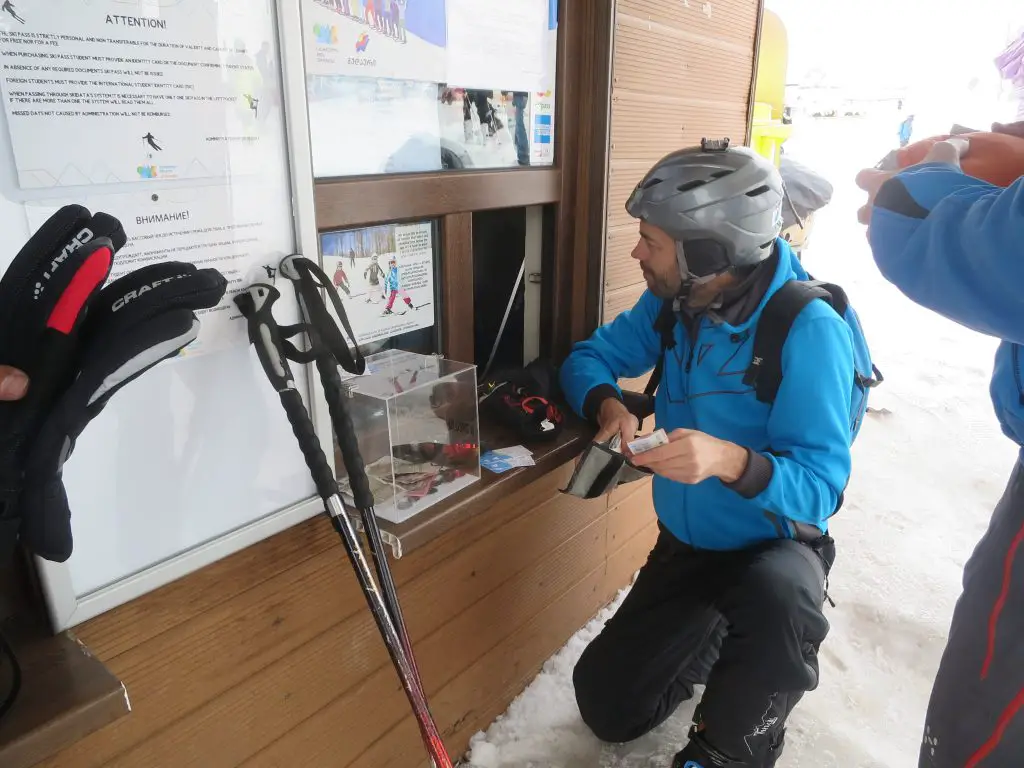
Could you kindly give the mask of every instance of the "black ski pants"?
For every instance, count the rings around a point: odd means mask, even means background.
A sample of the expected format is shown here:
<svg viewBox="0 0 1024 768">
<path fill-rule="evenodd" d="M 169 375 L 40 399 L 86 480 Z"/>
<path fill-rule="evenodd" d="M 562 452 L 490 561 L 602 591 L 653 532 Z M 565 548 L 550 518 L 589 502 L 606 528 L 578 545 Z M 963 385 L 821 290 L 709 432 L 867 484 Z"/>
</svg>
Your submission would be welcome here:
<svg viewBox="0 0 1024 768">
<path fill-rule="evenodd" d="M 919 761 L 919 768 L 1018 768 L 1024 765 L 1024 548 L 1024 466 L 1018 463 L 991 519 L 989 529 L 966 564 L 963 577 L 963 591 L 954 611 L 948 638 L 930 700 Z"/>
<path fill-rule="evenodd" d="M 583 719 L 600 740 L 617 743 L 634 740 L 662 723 L 680 704 L 693 696 L 694 685 L 706 683 L 698 724 L 709 744 L 741 765 L 760 765 L 781 737 L 786 719 L 801 696 L 818 685 L 817 652 L 830 627 L 822 612 L 825 579 L 836 552 L 829 536 L 807 544 L 781 539 L 746 550 L 724 552 L 695 550 L 662 529 L 658 540 L 621 607 L 584 652 L 573 673 L 576 698 Z"/>
</svg>

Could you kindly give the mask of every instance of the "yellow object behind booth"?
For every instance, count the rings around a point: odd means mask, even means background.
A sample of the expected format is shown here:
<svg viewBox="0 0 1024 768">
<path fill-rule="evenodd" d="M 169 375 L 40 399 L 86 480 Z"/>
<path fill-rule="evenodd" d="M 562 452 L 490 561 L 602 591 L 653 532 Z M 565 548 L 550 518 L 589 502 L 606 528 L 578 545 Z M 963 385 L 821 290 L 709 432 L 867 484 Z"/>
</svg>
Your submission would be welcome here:
<svg viewBox="0 0 1024 768">
<path fill-rule="evenodd" d="M 781 159 L 781 146 L 791 136 L 792 126 L 783 124 L 781 119 L 772 119 L 770 105 L 759 102 L 755 104 L 751 136 L 751 146 L 757 153 L 770 160 L 778 167 Z"/>
<path fill-rule="evenodd" d="M 788 63 L 788 36 L 781 19 L 774 13 L 766 9 L 763 18 L 754 97 L 755 101 L 751 137 L 751 145 L 754 150 L 779 166 L 781 145 L 791 136 L 791 126 L 783 124 L 782 117 L 785 104 L 785 91 Z"/>
</svg>

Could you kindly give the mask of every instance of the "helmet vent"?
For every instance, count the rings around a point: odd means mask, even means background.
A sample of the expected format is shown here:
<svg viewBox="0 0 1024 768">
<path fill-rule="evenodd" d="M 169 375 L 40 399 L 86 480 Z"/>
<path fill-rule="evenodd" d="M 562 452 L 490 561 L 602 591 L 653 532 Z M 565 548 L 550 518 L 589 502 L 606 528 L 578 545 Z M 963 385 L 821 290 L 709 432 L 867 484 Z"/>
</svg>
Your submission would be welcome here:
<svg viewBox="0 0 1024 768">
<path fill-rule="evenodd" d="M 756 197 L 760 195 L 764 194 L 770 191 L 770 187 L 767 185 L 763 185 L 745 193 L 749 197 Z"/>
<path fill-rule="evenodd" d="M 711 174 L 712 178 L 719 179 L 717 178 L 722 178 L 729 175 L 733 173 L 733 170 L 729 169 L 717 171 Z"/>
<path fill-rule="evenodd" d="M 643 189 L 647 189 L 657 184 L 661 183 L 662 179 L 657 177 L 653 177 L 642 184 L 641 187 Z"/>
<path fill-rule="evenodd" d="M 676 188 L 680 192 L 686 192 L 701 186 L 707 183 L 703 180 L 695 180 L 680 185 Z"/>
</svg>

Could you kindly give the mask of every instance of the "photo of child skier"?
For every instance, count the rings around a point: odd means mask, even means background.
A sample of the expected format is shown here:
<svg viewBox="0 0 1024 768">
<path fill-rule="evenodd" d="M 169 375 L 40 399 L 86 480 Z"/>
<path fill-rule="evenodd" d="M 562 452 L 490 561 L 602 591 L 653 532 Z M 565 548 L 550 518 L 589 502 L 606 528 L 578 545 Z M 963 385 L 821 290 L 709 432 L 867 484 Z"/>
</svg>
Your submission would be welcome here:
<svg viewBox="0 0 1024 768">
<path fill-rule="evenodd" d="M 393 314 L 393 306 L 396 298 L 401 295 L 408 309 L 411 310 L 415 308 L 410 297 L 405 290 L 401 287 L 399 271 L 396 258 L 393 254 L 389 260 L 389 271 L 386 277 L 385 286 L 385 292 L 388 296 L 387 304 L 382 314 L 384 316 Z"/>
<path fill-rule="evenodd" d="M 343 267 L 340 258 L 339 260 L 333 278 L 334 285 L 342 290 L 347 297 L 351 297 L 351 291 L 348 278 Z"/>
<path fill-rule="evenodd" d="M 381 278 L 387 278 L 379 264 L 378 255 L 374 252 L 371 256 L 371 263 L 364 272 L 363 278 L 368 282 L 371 289 L 366 298 L 366 303 L 373 303 L 374 288 L 382 288 L 382 299 L 387 296 L 386 288 L 381 282 Z"/>
</svg>

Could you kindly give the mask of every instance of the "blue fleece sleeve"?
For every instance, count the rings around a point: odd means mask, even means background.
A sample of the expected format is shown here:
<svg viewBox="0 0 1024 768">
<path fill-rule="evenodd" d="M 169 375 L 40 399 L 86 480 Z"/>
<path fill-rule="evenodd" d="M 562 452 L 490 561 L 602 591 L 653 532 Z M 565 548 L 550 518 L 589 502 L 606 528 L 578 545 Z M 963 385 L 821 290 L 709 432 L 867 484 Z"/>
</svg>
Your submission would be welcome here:
<svg viewBox="0 0 1024 768">
<path fill-rule="evenodd" d="M 617 379 L 638 377 L 655 367 L 660 351 L 660 339 L 654 325 L 663 302 L 646 290 L 635 306 L 617 316 L 612 322 L 597 329 L 590 338 L 575 345 L 571 353 L 561 367 L 560 382 L 569 404 L 578 415 L 587 416 L 585 405 L 588 393 L 601 385 L 611 393 L 621 394 Z"/>
<path fill-rule="evenodd" d="M 793 325 L 783 349 L 783 376 L 767 425 L 771 451 L 763 454 L 773 465 L 772 477 L 766 488 L 752 500 L 765 509 L 780 516 L 826 529 L 826 521 L 834 512 L 840 495 L 847 485 L 851 471 L 850 434 L 850 409 L 854 377 L 853 344 L 849 327 L 834 313 L 806 317 L 802 314 Z"/>
<path fill-rule="evenodd" d="M 969 328 L 1015 343 L 1024 343 L 1024 203 L 1024 178 L 1004 189 L 966 175 L 957 168 L 946 164 L 931 163 L 907 169 L 885 184 L 877 195 L 870 230 L 870 241 L 876 262 L 883 275 L 910 299 Z"/>
</svg>

